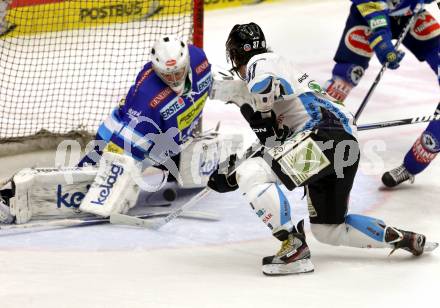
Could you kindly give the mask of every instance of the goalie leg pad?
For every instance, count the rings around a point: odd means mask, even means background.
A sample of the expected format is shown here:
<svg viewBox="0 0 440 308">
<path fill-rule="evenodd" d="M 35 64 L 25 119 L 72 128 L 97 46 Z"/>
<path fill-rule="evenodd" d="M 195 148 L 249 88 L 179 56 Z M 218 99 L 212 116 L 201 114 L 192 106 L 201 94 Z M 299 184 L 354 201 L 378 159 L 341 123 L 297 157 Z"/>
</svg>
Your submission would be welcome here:
<svg viewBox="0 0 440 308">
<path fill-rule="evenodd" d="M 88 192 L 80 206 L 80 210 L 86 212 L 105 217 L 109 216 L 113 213 L 126 213 L 130 208 L 134 207 L 140 190 L 137 181 L 141 179 L 141 168 L 134 159 L 128 156 L 109 152 L 105 152 L 101 160 L 97 175 Z"/>
<path fill-rule="evenodd" d="M 14 196 L 9 199 L 11 214 L 16 217 L 16 223 L 20 224 L 28 222 L 31 218 L 36 219 L 59 218 L 70 218 L 77 217 L 81 214 L 78 209 L 80 204 L 97 173 L 97 169 L 93 167 L 80 168 L 77 167 L 73 168 L 27 168 L 20 171 L 12 178 L 12 183 Z"/>
</svg>

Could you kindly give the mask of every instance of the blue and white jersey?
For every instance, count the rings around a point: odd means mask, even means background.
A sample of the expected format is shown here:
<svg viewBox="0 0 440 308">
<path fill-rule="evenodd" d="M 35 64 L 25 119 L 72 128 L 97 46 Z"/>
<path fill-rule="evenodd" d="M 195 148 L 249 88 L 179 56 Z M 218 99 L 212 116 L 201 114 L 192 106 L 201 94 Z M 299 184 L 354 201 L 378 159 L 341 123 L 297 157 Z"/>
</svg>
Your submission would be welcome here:
<svg viewBox="0 0 440 308">
<path fill-rule="evenodd" d="M 112 111 L 111 115 L 102 123 L 98 130 L 97 139 L 103 139 L 107 144 L 107 150 L 120 153 L 124 152 L 138 160 L 142 160 L 147 157 L 151 158 L 157 162 L 163 161 L 165 157 L 177 155 L 180 151 L 180 145 L 190 137 L 200 118 L 206 101 L 211 83 L 211 67 L 204 52 L 199 48 L 189 45 L 190 64 L 189 79 L 191 83 L 190 89 L 179 96 L 166 84 L 159 77 L 154 71 L 151 62 L 147 63 L 137 77 L 135 82 L 131 87 L 123 103 Z"/>
<path fill-rule="evenodd" d="M 364 16 L 367 20 L 373 20 L 378 17 L 382 15 L 397 16 L 405 16 L 412 15 L 414 10 L 421 0 L 350 0 L 357 8 L 363 17 Z M 429 3 L 433 0 L 426 0 L 425 3 Z M 379 19 L 375 19 L 379 22 Z"/>
<path fill-rule="evenodd" d="M 274 78 L 278 81 L 279 86 L 277 98 L 272 109 L 275 113 L 279 124 L 287 126 L 296 133 L 305 130 L 309 130 L 320 127 L 323 128 L 339 128 L 343 129 L 348 133 L 355 136 L 356 132 L 356 128 L 353 124 L 353 116 L 346 108 L 335 102 L 324 92 L 316 81 L 312 79 L 308 73 L 298 70 L 293 63 L 286 59 L 273 53 L 264 53 L 252 57 L 248 63 L 247 68 L 247 82 L 248 90 L 253 94 L 264 93 L 266 85 L 271 83 L 271 79 Z"/>
</svg>

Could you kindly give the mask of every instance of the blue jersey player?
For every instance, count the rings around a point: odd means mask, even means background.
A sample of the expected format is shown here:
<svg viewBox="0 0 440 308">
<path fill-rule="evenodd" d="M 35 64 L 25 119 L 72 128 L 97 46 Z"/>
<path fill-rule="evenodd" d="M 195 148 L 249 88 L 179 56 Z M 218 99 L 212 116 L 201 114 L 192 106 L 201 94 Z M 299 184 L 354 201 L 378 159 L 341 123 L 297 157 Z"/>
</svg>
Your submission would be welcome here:
<svg viewBox="0 0 440 308">
<path fill-rule="evenodd" d="M 131 87 L 125 99 L 99 127 L 96 137 L 99 142 L 94 151 L 83 158 L 79 165 L 82 166 L 86 163 L 95 163 L 99 160 L 103 150 L 128 154 L 137 160 L 169 168 L 176 165 L 167 165 L 171 160 L 176 163 L 180 152 L 180 146 L 191 137 L 201 116 L 211 83 L 211 67 L 203 51 L 192 45 L 188 45 L 175 37 L 167 36 L 156 42 L 151 51 L 151 61 L 147 63 L 138 75 L 135 82 Z"/>
<path fill-rule="evenodd" d="M 358 84 L 366 69 L 371 58 L 375 54 L 382 64 L 387 63 L 389 69 L 397 69 L 404 55 L 402 51 L 396 50 L 393 45 L 392 40 L 397 38 L 407 23 L 410 17 L 417 9 L 422 0 L 386 0 L 381 1 L 363 0 L 351 0 L 353 3 L 334 59 L 336 63 L 332 72 L 332 79 L 327 83 L 326 90 L 331 96 L 341 101 L 345 99 L 353 87 Z M 415 175 L 423 171 L 440 151 L 440 121 L 435 121 L 430 123 L 426 129 L 416 141 L 405 157 L 402 165 L 385 173 L 382 178 L 383 183 L 390 188 L 408 180 L 413 181 Z M 426 62 L 440 81 L 439 60 L 440 25 L 430 13 L 422 10 L 402 43 L 419 61 Z M 424 3 L 429 3 L 434 0 L 425 0 Z"/>
<path fill-rule="evenodd" d="M 206 145 L 206 141 L 201 138 L 194 138 L 194 132 L 203 110 L 211 84 L 211 67 L 203 51 L 172 36 L 165 36 L 156 42 L 151 51 L 151 59 L 140 72 L 123 101 L 100 126 L 96 135 L 96 146 L 78 163 L 79 167 L 94 165 L 99 162 L 100 168 L 87 167 L 81 168 L 24 169 L 18 172 L 10 181 L 0 188 L 0 223 L 25 223 L 43 213 L 45 218 L 68 218 L 76 215 L 74 209 L 101 216 L 108 216 L 114 212 L 122 213 L 135 206 L 140 187 L 136 179 L 141 177 L 142 168 L 153 165 L 170 172 L 169 180 L 183 178 L 179 169 L 189 169 L 182 161 L 191 161 L 192 150 L 199 143 Z M 38 198 L 17 198 L 39 184 L 42 177 L 45 188 L 44 204 Z M 73 190 L 75 196 L 82 196 L 78 200 L 81 204 L 66 201 Z M 205 170 L 202 165 L 200 174 L 204 175 Z M 209 157 L 204 154 L 205 160 L 201 163 L 206 163 Z M 201 181 L 194 184 L 204 186 Z M 215 163 L 215 157 L 208 162 Z M 66 173 L 72 181 L 66 179 Z"/>
</svg>

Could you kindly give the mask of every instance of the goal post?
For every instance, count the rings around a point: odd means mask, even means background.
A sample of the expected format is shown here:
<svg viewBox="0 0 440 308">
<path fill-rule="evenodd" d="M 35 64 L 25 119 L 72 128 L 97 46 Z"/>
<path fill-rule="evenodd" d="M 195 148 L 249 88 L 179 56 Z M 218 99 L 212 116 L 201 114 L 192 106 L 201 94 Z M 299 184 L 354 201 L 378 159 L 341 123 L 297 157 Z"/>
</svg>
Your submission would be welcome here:
<svg viewBox="0 0 440 308">
<path fill-rule="evenodd" d="M 153 42 L 164 34 L 174 34 L 200 47 L 203 45 L 203 0 L 11 0 L 5 20 L 12 30 L 0 37 L 0 155 L 11 154 L 11 145 L 21 151 L 34 146 L 48 148 L 48 143 L 39 141 L 43 138 L 56 143 L 55 138 L 92 137 L 101 122 L 126 94 L 142 67 L 149 59 L 149 55 Z"/>
</svg>

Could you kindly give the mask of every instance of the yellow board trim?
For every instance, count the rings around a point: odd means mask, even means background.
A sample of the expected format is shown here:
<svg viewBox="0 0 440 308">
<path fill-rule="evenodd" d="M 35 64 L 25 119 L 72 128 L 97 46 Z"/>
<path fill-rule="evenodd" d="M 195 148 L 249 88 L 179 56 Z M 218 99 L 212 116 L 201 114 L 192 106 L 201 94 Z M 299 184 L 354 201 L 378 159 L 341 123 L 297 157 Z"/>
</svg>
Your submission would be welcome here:
<svg viewBox="0 0 440 308">
<path fill-rule="evenodd" d="M 89 1 L 71 0 L 69 1 L 12 8 L 8 13 L 7 20 L 12 24 L 16 24 L 17 28 L 5 36 L 12 37 L 46 32 L 50 32 L 95 27 L 113 23 L 123 23 L 141 20 L 143 17 L 152 12 L 157 12 L 148 19 L 159 19 L 166 15 L 167 16 L 185 13 L 191 14 L 191 7 L 192 0 L 179 0 L 179 6 L 164 6 L 164 9 L 159 9 L 162 1 L 154 0 L 106 0 L 105 2 L 101 0 Z M 258 0 L 205 0 L 204 9 L 211 10 L 250 5 L 259 3 Z M 275 2 L 280 0 L 266 0 L 263 2 Z"/>
<path fill-rule="evenodd" d="M 169 16 L 175 14 L 190 13 L 191 0 L 181 0 L 181 4 L 178 8 L 169 6 L 160 11 L 156 0 L 143 1 L 137 0 L 128 0 L 90 1 L 73 0 L 63 2 L 20 7 L 9 10 L 7 18 L 10 23 L 17 24 L 17 29 L 8 36 L 17 36 L 25 34 L 31 34 L 44 32 L 48 32 L 95 27 L 113 23 L 123 23 L 141 20 L 144 17 L 156 9 L 158 13 L 148 18 L 153 19 L 158 19 L 165 15 Z"/>
</svg>

